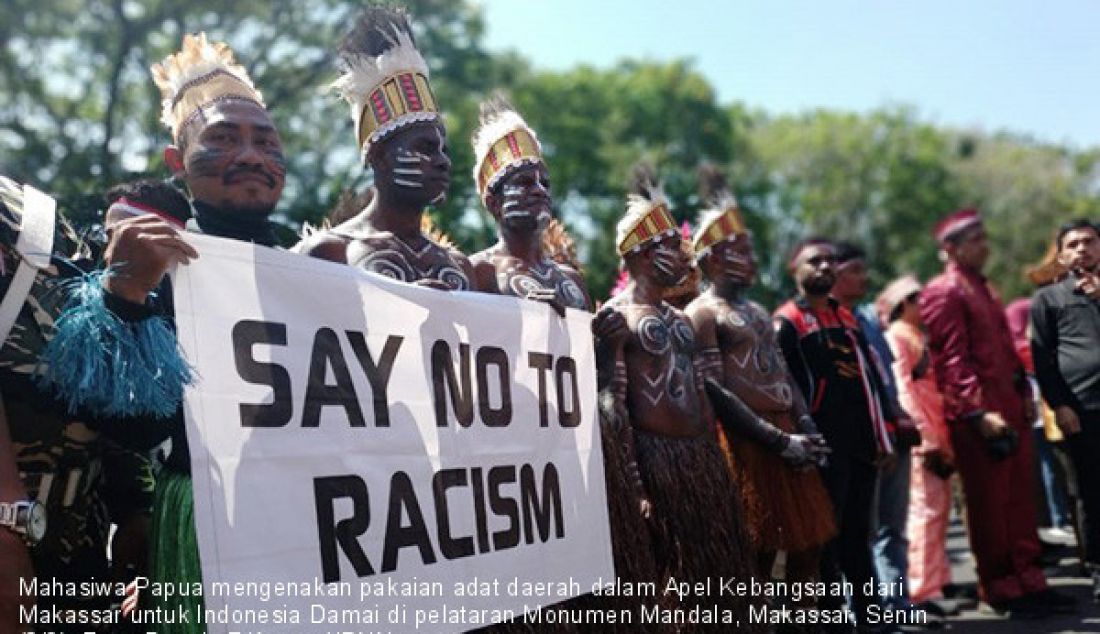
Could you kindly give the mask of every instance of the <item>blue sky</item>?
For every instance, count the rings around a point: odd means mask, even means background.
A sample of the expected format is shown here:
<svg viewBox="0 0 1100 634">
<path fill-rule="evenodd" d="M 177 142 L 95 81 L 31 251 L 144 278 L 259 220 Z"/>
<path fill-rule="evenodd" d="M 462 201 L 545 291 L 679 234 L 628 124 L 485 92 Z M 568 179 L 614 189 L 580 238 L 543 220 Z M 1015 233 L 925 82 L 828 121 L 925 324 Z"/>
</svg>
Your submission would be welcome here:
<svg viewBox="0 0 1100 634">
<path fill-rule="evenodd" d="M 974 0 L 906 2 L 886 0 L 772 0 L 753 2 L 738 0 L 478 0 L 485 10 L 490 50 L 517 49 L 540 69 L 563 70 L 582 63 L 606 67 L 625 57 L 664 60 L 689 56 L 716 88 L 722 102 L 737 100 L 774 113 L 790 113 L 818 107 L 863 111 L 898 102 L 915 106 L 922 119 L 945 125 L 1017 132 L 1078 147 L 1100 145 L 1100 0 Z"/>
</svg>

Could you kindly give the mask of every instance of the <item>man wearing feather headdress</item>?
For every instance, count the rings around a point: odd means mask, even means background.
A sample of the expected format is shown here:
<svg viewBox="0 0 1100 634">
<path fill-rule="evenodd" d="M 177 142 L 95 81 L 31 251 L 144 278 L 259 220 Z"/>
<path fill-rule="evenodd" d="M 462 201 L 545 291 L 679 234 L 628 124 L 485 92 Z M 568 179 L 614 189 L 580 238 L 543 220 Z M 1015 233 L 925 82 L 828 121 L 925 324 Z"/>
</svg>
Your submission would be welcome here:
<svg viewBox="0 0 1100 634">
<path fill-rule="evenodd" d="M 158 582 L 187 583 L 202 581 L 193 518 L 190 461 L 181 406 L 183 386 L 192 376 L 180 355 L 170 323 L 173 315 L 165 272 L 174 263 L 186 264 L 197 255 L 176 227 L 162 215 L 141 212 L 112 224 L 105 257 L 108 272 L 90 280 L 78 303 L 59 319 L 54 347 L 75 371 L 55 377 L 56 388 L 79 405 L 95 404 L 114 418 L 112 436 L 136 449 L 148 450 L 171 438 L 170 448 L 157 479 L 153 510 L 151 577 Z M 185 230 L 269 246 L 276 244 L 269 218 L 285 185 L 285 160 L 280 139 L 260 93 L 226 44 L 208 41 L 205 34 L 185 35 L 181 50 L 152 67 L 153 78 L 162 94 L 162 120 L 171 131 L 173 143 L 164 150 L 165 163 L 190 192 L 192 213 Z M 201 605 L 201 597 L 152 597 L 165 611 L 187 610 L 193 614 Z M 199 632 L 203 626 L 183 624 L 160 625 L 159 632 Z M 105 378 L 97 390 L 74 388 L 98 383 L 87 379 L 94 373 Z M 99 348 L 81 349 L 80 341 L 108 342 Z M 130 375 L 144 366 L 154 377 Z"/>
<path fill-rule="evenodd" d="M 333 228 L 310 235 L 295 250 L 316 257 L 357 266 L 398 280 L 446 290 L 471 290 L 472 270 L 468 260 L 456 250 L 443 248 L 421 232 L 421 218 L 428 206 L 444 202 L 450 181 L 451 164 L 446 141 L 446 131 L 428 80 L 428 66 L 417 49 L 405 12 L 391 7 L 370 7 L 364 10 L 342 43 L 339 52 L 343 75 L 332 85 L 350 105 L 358 145 L 364 163 L 371 168 L 374 178 L 373 196 L 361 212 Z"/>
<path fill-rule="evenodd" d="M 782 359 L 767 311 L 744 296 L 755 280 L 756 268 L 752 241 L 736 200 L 715 165 L 700 167 L 701 198 L 708 206 L 700 216 L 693 243 L 700 268 L 711 285 L 685 309 L 696 330 L 703 379 L 722 423 L 733 425 L 720 440 L 731 459 L 736 481 L 746 508 L 746 519 L 760 571 L 771 571 L 779 550 L 786 553 L 786 579 L 802 581 L 816 579 L 820 547 L 833 535 L 832 507 L 815 466 L 824 460 L 828 449 L 814 425 Z M 750 416 L 729 416 L 724 410 L 732 404 L 727 390 L 752 410 Z M 747 418 L 753 424 L 748 427 L 736 425 Z"/>
<path fill-rule="evenodd" d="M 586 310 L 590 303 L 579 273 L 570 267 L 554 262 L 543 251 L 543 236 L 552 218 L 549 175 L 536 134 L 502 96 L 495 96 L 480 105 L 480 127 L 475 131 L 472 141 L 475 157 L 474 177 L 480 197 L 498 225 L 498 243 L 471 257 L 477 287 L 481 290 L 548 302 L 563 314 L 565 307 Z"/>
<path fill-rule="evenodd" d="M 617 246 L 632 279 L 624 290 L 606 303 L 608 308 L 624 317 L 627 331 L 607 342 L 608 336 L 600 336 L 603 362 L 615 364 L 609 388 L 628 415 L 637 469 L 651 511 L 658 571 L 662 581 L 672 578 L 682 582 L 695 582 L 717 577 L 748 578 L 755 569 L 748 547 L 740 503 L 724 459 L 708 424 L 710 409 L 697 374 L 695 334 L 688 318 L 661 299 L 666 289 L 682 282 L 688 271 L 688 259 L 681 249 L 681 235 L 669 212 L 669 206 L 651 171 L 643 167 L 636 171 L 634 191 L 629 198 L 627 212 L 616 228 Z M 685 603 L 707 605 L 732 599 L 728 606 L 747 617 L 745 598 L 686 596 Z"/>
</svg>

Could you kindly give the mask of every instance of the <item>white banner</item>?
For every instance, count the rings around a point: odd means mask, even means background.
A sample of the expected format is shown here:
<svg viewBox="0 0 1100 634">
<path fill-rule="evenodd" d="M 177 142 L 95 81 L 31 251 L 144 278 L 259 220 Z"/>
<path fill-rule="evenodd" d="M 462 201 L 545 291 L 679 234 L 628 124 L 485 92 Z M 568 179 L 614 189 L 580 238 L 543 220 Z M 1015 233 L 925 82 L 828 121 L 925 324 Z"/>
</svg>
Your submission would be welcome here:
<svg viewBox="0 0 1100 634">
<path fill-rule="evenodd" d="M 467 630 L 586 592 L 613 579 L 605 489 L 596 410 L 595 374 L 589 314 L 573 310 L 562 320 L 545 305 L 505 297 L 424 289 L 304 256 L 209 237 L 187 235 L 201 256 L 173 277 L 180 345 L 200 376 L 185 401 L 207 627 L 210 632 L 250 630 L 241 623 L 262 623 L 264 633 L 361 630 L 450 632 Z"/>
</svg>

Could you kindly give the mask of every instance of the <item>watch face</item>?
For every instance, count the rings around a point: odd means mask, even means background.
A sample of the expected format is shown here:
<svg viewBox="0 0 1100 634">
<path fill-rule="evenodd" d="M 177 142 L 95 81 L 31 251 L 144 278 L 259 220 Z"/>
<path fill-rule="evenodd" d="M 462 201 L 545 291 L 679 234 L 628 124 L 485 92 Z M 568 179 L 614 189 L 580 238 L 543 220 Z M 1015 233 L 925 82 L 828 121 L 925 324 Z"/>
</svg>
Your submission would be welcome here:
<svg viewBox="0 0 1100 634">
<path fill-rule="evenodd" d="M 27 537 L 33 543 L 37 543 L 44 537 L 47 526 L 47 520 L 45 507 L 39 503 L 32 503 L 29 513 L 27 528 Z"/>
</svg>

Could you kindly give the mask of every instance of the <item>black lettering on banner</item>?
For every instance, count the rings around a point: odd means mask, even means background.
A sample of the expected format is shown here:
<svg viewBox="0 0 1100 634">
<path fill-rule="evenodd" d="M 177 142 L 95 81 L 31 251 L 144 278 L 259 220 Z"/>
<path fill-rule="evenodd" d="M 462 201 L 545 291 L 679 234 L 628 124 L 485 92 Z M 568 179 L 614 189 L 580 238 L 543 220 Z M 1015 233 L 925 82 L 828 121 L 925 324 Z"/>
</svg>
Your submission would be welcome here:
<svg viewBox="0 0 1100 634">
<path fill-rule="evenodd" d="M 241 320 L 233 326 L 231 336 L 237 373 L 245 382 L 268 386 L 272 389 L 272 402 L 255 404 L 243 403 L 239 405 L 241 427 L 282 427 L 289 423 L 293 414 L 292 384 L 289 372 L 283 367 L 275 363 L 257 362 L 252 354 L 254 345 L 287 346 L 287 326 L 281 323 L 247 320 Z"/>
<path fill-rule="evenodd" d="M 522 466 L 520 472 L 520 487 L 523 510 L 525 541 L 529 544 L 533 543 L 532 522 L 537 526 L 540 541 L 545 542 L 549 539 L 551 507 L 552 507 L 556 538 L 561 539 L 564 534 L 564 525 L 559 478 L 555 465 L 551 462 L 546 465 L 543 475 L 541 503 L 540 504 L 533 467 L 527 463 Z"/>
<path fill-rule="evenodd" d="M 340 581 L 340 569 L 337 551 L 338 546 L 351 563 L 358 577 L 373 575 L 374 570 L 356 537 L 365 533 L 370 521 L 369 497 L 366 483 L 359 477 L 350 475 L 313 478 L 315 503 L 323 581 L 327 583 Z M 351 498 L 354 511 L 352 517 L 335 522 L 334 501 L 341 498 Z"/>
<path fill-rule="evenodd" d="M 469 536 L 458 538 L 452 537 L 448 511 L 447 489 L 454 487 L 467 485 L 467 469 L 458 468 L 456 469 L 444 469 L 436 473 L 432 480 L 432 486 L 436 512 L 435 513 L 440 552 L 444 558 L 449 560 L 474 555 L 473 538 Z"/>
<path fill-rule="evenodd" d="M 501 485 L 516 482 L 516 468 L 510 465 L 494 466 L 489 470 L 488 479 L 490 507 L 494 514 L 500 517 L 506 517 L 509 521 L 509 527 L 504 530 L 493 532 L 493 550 L 511 549 L 520 543 L 520 526 L 518 505 L 514 499 L 502 496 L 500 490 Z"/>
<path fill-rule="evenodd" d="M 446 341 L 438 340 L 432 346 L 431 357 L 434 401 L 437 427 L 446 427 L 448 423 L 447 391 L 450 391 L 450 400 L 457 422 L 464 427 L 469 427 L 473 421 L 473 395 L 471 387 L 470 344 L 460 344 L 461 387 L 456 374 L 450 347 Z"/>
<path fill-rule="evenodd" d="M 575 360 L 567 356 L 563 356 L 558 358 L 555 364 L 555 379 L 557 390 L 557 396 L 559 424 L 563 427 L 577 427 L 581 421 L 580 398 L 578 388 L 577 369 Z M 568 386 L 571 398 L 571 403 L 567 409 L 566 400 L 563 391 Z"/>
<path fill-rule="evenodd" d="M 381 572 L 389 572 L 396 569 L 399 551 L 403 548 L 413 546 L 418 548 L 423 563 L 432 564 L 436 562 L 436 557 L 431 544 L 422 512 L 409 476 L 404 471 L 396 471 L 391 478 L 386 531 Z M 405 525 L 402 518 L 407 514 L 410 524 Z"/>
<path fill-rule="evenodd" d="M 540 423 L 540 427 L 547 427 L 549 423 L 548 420 L 548 400 L 546 384 L 546 377 L 548 372 L 552 368 L 553 360 L 552 355 L 538 352 L 529 352 L 528 357 L 529 367 L 538 370 L 538 394 Z"/>
<path fill-rule="evenodd" d="M 346 334 L 353 350 L 366 375 L 371 386 L 375 423 L 375 427 L 388 427 L 390 423 L 387 390 L 397 354 L 403 341 L 403 337 L 394 335 L 388 337 L 384 346 L 382 354 L 377 364 L 375 363 L 362 332 L 347 330 Z"/>
<path fill-rule="evenodd" d="M 355 427 L 365 427 L 364 416 L 336 333 L 331 328 L 320 328 L 315 335 L 311 357 L 306 394 L 302 417 L 302 427 L 318 427 L 322 407 L 329 406 L 344 407 L 350 426 Z M 326 383 L 328 366 L 332 367 L 335 384 Z"/>
<path fill-rule="evenodd" d="M 478 553 L 490 552 L 487 519 L 484 484 L 483 479 L 483 470 L 479 467 L 471 468 L 471 485 L 473 492 L 475 520 L 477 535 Z"/>
<path fill-rule="evenodd" d="M 507 354 L 502 348 L 487 346 L 478 349 L 476 357 L 477 371 L 479 411 L 483 423 L 490 427 L 501 427 L 509 425 L 511 421 L 513 408 L 511 394 L 510 367 Z M 496 366 L 501 403 L 499 408 L 494 409 L 490 400 L 488 370 L 490 366 Z"/>
</svg>

